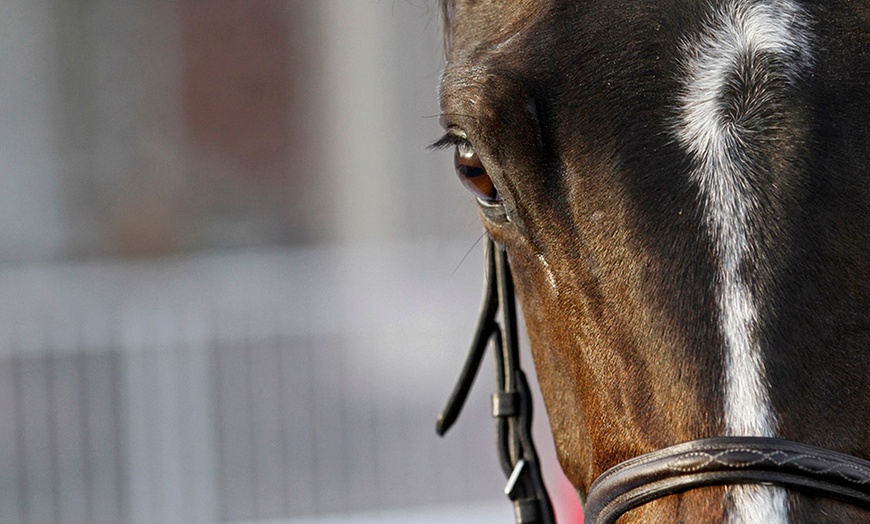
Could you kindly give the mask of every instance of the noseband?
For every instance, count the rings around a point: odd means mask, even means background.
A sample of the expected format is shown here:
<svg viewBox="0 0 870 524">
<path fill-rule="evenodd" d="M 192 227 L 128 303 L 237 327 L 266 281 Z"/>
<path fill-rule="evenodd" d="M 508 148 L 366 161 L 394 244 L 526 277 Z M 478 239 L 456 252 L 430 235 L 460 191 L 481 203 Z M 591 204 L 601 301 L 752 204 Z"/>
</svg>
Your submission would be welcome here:
<svg viewBox="0 0 870 524">
<path fill-rule="evenodd" d="M 611 524 L 628 511 L 656 499 L 699 487 L 732 484 L 777 485 L 870 508 L 870 462 L 850 455 L 819 447 L 775 438 L 755 437 L 713 437 L 687 442 L 642 455 L 618 464 L 598 477 L 590 487 L 585 506 L 585 523 L 590 524 Z M 513 501 L 516 524 L 555 524 L 554 512 L 541 475 L 540 466 L 531 433 L 532 401 L 525 375 L 520 367 L 513 282 L 506 253 L 487 236 L 486 247 L 486 280 L 484 296 L 475 334 L 469 353 L 448 401 L 438 418 L 437 433 L 443 436 L 456 420 L 467 397 L 490 340 L 494 341 L 498 391 L 492 396 L 493 414 L 497 421 L 497 444 L 501 465 L 508 479 L 505 494 Z M 501 325 L 495 318 L 500 309 L 502 316 Z"/>
</svg>

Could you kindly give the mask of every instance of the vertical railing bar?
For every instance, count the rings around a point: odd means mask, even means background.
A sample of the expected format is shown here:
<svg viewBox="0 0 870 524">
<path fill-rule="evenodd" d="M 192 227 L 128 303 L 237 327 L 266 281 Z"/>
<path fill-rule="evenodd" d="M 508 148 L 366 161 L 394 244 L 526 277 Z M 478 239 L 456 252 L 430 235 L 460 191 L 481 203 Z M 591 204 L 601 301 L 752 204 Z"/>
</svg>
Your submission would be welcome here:
<svg viewBox="0 0 870 524">
<path fill-rule="evenodd" d="M 165 419 L 161 417 L 160 390 L 159 386 L 160 374 L 160 354 L 158 346 L 159 342 L 152 338 L 150 342 L 146 341 L 141 349 L 145 364 L 143 367 L 149 371 L 146 380 L 150 378 L 152 384 L 158 386 L 156 393 L 147 400 L 145 409 L 146 417 L 150 417 L 154 422 L 153 436 L 146 442 L 145 447 L 149 452 L 163 453 L 161 437 L 164 433 Z M 164 478 L 165 473 L 163 460 L 163 456 L 156 456 L 149 462 L 148 473 L 148 489 L 153 507 L 149 513 L 152 517 L 164 513 L 167 503 L 162 483 L 155 485 L 158 480 Z M 154 322 L 153 316 L 149 321 Z M 152 325 L 152 330 L 157 327 Z"/>
<path fill-rule="evenodd" d="M 121 386 L 123 371 L 123 359 L 130 357 L 121 351 L 121 335 L 119 331 L 121 324 L 120 316 L 113 315 L 113 319 L 109 324 L 109 388 L 112 401 L 111 422 L 113 437 L 113 448 L 111 452 L 114 457 L 115 495 L 115 503 L 118 520 L 122 522 L 132 521 L 131 509 L 127 503 L 127 492 L 130 488 L 126 481 L 126 471 L 123 415 L 127 402 L 127 392 Z M 116 306 L 112 311 L 120 311 Z"/>
<path fill-rule="evenodd" d="M 287 487 L 288 513 L 291 517 L 303 513 L 310 513 L 316 506 L 312 487 L 316 487 L 316 477 L 313 459 L 314 439 L 313 435 L 314 417 L 313 410 L 314 398 L 310 380 L 312 370 L 311 361 L 310 343 L 308 339 L 299 338 L 297 342 L 303 351 L 294 356 L 289 350 L 292 338 L 288 336 L 285 340 L 286 345 L 280 359 L 281 373 L 287 377 L 285 381 L 285 393 L 282 397 L 282 404 L 286 405 L 287 416 L 285 420 L 286 436 L 284 441 L 287 469 Z M 310 467 L 304 470 L 291 459 L 310 461 Z M 307 486 L 311 492 L 299 490 L 299 486 Z M 306 477 L 299 479 L 303 475 L 296 470 L 305 471 Z M 290 491 L 294 488 L 298 489 L 295 493 Z M 310 400 L 306 405 L 305 399 Z M 294 414 L 300 415 L 294 418 Z"/>
<path fill-rule="evenodd" d="M 209 343 L 209 354 L 211 362 L 214 397 L 214 410 L 215 414 L 213 418 L 215 437 L 215 446 L 217 461 L 216 467 L 218 476 L 219 520 L 227 520 L 229 515 L 228 498 L 225 494 L 228 489 L 227 476 L 224 453 L 225 439 L 222 428 L 223 398 L 224 393 L 221 382 L 222 378 L 221 354 L 222 344 L 217 329 L 220 324 L 217 320 L 211 323 L 215 328 L 215 335 Z M 218 313 L 212 310 L 212 319 Z"/>
<path fill-rule="evenodd" d="M 174 461 L 180 437 L 177 404 L 180 392 L 176 387 L 179 370 L 178 361 L 178 348 L 173 342 L 171 330 L 175 323 L 159 315 L 157 322 L 163 338 L 156 341 L 153 352 L 155 364 L 155 384 L 159 384 L 156 394 L 158 418 L 160 422 L 159 429 L 155 436 L 158 443 L 160 469 L 158 478 L 161 483 L 162 521 L 171 523 L 173 518 L 178 518 L 176 504 L 179 493 L 174 490 L 178 488 L 183 489 L 184 467 Z"/>
<path fill-rule="evenodd" d="M 15 367 L 17 356 L 13 350 L 10 339 L 4 339 L 2 347 L 3 352 L 0 356 L 0 363 L 3 367 L 0 376 L 0 385 L 3 397 L 0 412 L 4 453 L 2 457 L 2 477 L 3 485 L 1 514 L 9 523 L 23 524 L 20 505 L 21 496 L 20 485 L 20 466 L 22 459 L 20 454 L 18 412 L 18 401 L 19 393 L 16 386 L 17 374 Z M 7 330 L 4 335 L 10 334 Z"/>
<path fill-rule="evenodd" d="M 354 487 L 347 484 L 347 480 L 350 477 L 349 472 L 350 467 L 348 458 L 350 449 L 350 440 L 348 428 L 349 397 L 347 389 L 348 379 L 348 372 L 349 366 L 347 360 L 349 351 L 345 344 L 346 340 L 343 336 L 342 347 L 338 361 L 338 365 L 337 376 L 342 377 L 338 400 L 339 412 L 339 421 L 340 444 L 342 451 L 341 472 L 340 477 L 343 481 L 343 488 L 348 491 Z M 349 505 L 344 501 L 340 511 L 346 511 Z"/>
<path fill-rule="evenodd" d="M 171 452 L 163 452 L 170 457 L 169 463 L 173 465 L 172 473 L 178 475 L 177 484 L 180 493 L 174 493 L 171 502 L 167 506 L 174 518 L 180 518 L 186 506 L 186 501 L 190 500 L 188 487 L 189 479 L 189 469 L 185 461 L 191 458 L 184 450 L 184 426 L 182 422 L 185 418 L 183 410 L 186 391 L 183 384 L 190 383 L 183 380 L 183 374 L 190 371 L 188 366 L 182 364 L 183 356 L 187 353 L 183 343 L 181 323 L 184 319 L 177 301 L 173 301 L 171 305 L 164 306 L 171 311 L 177 312 L 165 327 L 170 342 L 167 347 L 160 347 L 158 351 L 166 353 L 165 360 L 158 360 L 164 364 L 169 361 L 169 369 L 159 368 L 159 373 L 170 375 L 165 378 L 172 386 L 174 397 L 161 403 L 161 409 L 168 409 L 169 413 L 164 414 L 162 418 L 168 419 L 172 430 L 161 434 L 161 438 L 168 435 L 173 436 L 163 445 L 169 448 Z M 177 453 L 177 464 L 173 464 L 173 456 Z M 177 516 L 172 512 L 172 508 L 176 508 Z M 161 322 L 167 322 L 166 318 L 161 318 Z"/>
<path fill-rule="evenodd" d="M 307 445 L 311 454 L 309 474 L 314 488 L 311 493 L 312 499 L 311 510 L 316 510 L 320 505 L 318 484 L 319 474 L 318 457 L 315 453 L 317 449 L 317 435 L 316 426 L 318 419 L 317 412 L 320 404 L 317 400 L 317 384 L 316 380 L 317 366 L 317 350 L 316 343 L 313 337 L 306 340 L 305 356 L 308 373 L 302 373 L 305 377 L 305 399 L 311 399 L 310 405 L 305 408 L 309 424 L 304 430 Z"/>
<path fill-rule="evenodd" d="M 18 502 L 17 506 L 20 522 L 25 523 L 30 522 L 28 502 L 29 498 L 28 494 L 29 484 L 27 480 L 26 455 L 24 420 L 23 378 L 22 374 L 23 366 L 20 342 L 15 344 L 11 365 L 13 369 L 12 375 L 14 400 L 15 424 L 15 445 L 17 460 L 17 472 Z"/>
<path fill-rule="evenodd" d="M 82 421 L 82 467 L 83 481 L 85 485 L 85 512 L 89 523 L 94 521 L 94 483 L 93 466 L 90 453 L 92 436 L 89 421 L 90 408 L 87 393 L 87 368 L 88 360 L 86 350 L 80 342 L 75 352 L 75 360 L 79 386 L 77 398 Z M 84 339 L 79 336 L 79 342 Z"/>
<path fill-rule="evenodd" d="M 311 424 L 309 430 L 312 443 L 312 479 L 315 486 L 312 493 L 313 511 L 315 514 L 322 511 L 322 501 L 320 496 L 324 473 L 324 458 L 318 453 L 319 449 L 318 445 L 321 429 L 321 420 L 323 408 L 322 396 L 311 395 Z M 314 393 L 313 389 L 315 389 L 321 374 L 319 361 L 323 353 L 314 342 L 314 350 L 312 350 L 310 375 L 312 378 L 312 393 Z"/>
<path fill-rule="evenodd" d="M 258 441 L 256 428 L 255 397 L 254 357 L 253 353 L 256 346 L 256 338 L 251 335 L 252 328 L 251 313 L 248 309 L 242 316 L 242 339 L 241 344 L 243 353 L 246 396 L 246 415 L 248 432 L 249 456 L 251 475 L 251 491 L 254 513 L 251 518 L 256 520 L 263 515 L 258 487 L 261 473 L 257 459 L 257 451 Z"/>
<path fill-rule="evenodd" d="M 53 522 L 62 523 L 61 511 L 60 462 L 58 415 L 56 407 L 57 397 L 56 389 L 57 357 L 57 346 L 47 341 L 45 362 L 46 386 L 48 429 L 50 488 L 52 500 L 52 514 Z"/>
<path fill-rule="evenodd" d="M 178 405 L 176 429 L 176 438 L 182 451 L 182 463 L 180 468 L 182 497 L 182 506 L 179 518 L 186 522 L 191 521 L 191 512 L 195 497 L 193 486 L 196 481 L 196 457 L 193 453 L 184 451 L 190 440 L 184 436 L 193 432 L 187 423 L 193 420 L 191 411 L 194 404 L 191 400 L 193 385 L 192 360 L 193 348 L 180 332 L 175 347 L 175 357 L 176 371 L 175 376 L 177 396 L 176 401 Z"/>
<path fill-rule="evenodd" d="M 276 317 L 274 321 L 274 330 L 271 337 L 272 341 L 271 345 L 274 356 L 274 364 L 277 370 L 277 402 L 279 425 L 279 438 L 283 448 L 287 440 L 287 423 L 288 416 L 285 401 L 286 382 L 282 362 L 282 337 L 280 329 L 280 319 L 276 309 L 274 313 Z M 282 506 L 281 515 L 286 518 L 290 518 L 289 501 L 288 457 L 286 451 L 282 448 L 280 455 L 281 500 Z"/>
</svg>

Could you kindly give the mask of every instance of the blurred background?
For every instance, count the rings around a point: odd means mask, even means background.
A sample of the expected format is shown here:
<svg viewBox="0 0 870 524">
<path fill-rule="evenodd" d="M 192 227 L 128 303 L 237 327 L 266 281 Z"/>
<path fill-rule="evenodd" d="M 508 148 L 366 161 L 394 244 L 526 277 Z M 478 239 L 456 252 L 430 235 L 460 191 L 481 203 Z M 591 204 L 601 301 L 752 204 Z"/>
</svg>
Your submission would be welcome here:
<svg viewBox="0 0 870 524">
<path fill-rule="evenodd" d="M 440 135 L 436 86 L 444 62 L 436 0 L 4 0 L 0 7 L 0 384 L 0 523 L 513 522 L 496 456 L 488 396 L 494 387 L 487 365 L 457 426 L 442 440 L 434 433 L 435 417 L 451 389 L 473 331 L 482 282 L 481 229 L 473 200 L 453 177 L 451 153 L 425 150 Z M 557 468 L 543 410 L 537 410 L 536 432 L 562 523 L 575 521 L 576 501 Z"/>
</svg>

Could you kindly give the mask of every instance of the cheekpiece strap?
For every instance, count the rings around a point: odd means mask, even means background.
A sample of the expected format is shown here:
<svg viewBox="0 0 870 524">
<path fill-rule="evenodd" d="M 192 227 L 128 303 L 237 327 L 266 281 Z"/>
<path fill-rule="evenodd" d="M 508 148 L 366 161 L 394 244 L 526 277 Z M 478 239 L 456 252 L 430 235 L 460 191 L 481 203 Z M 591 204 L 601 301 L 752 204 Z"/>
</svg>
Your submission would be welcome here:
<svg viewBox="0 0 870 524">
<path fill-rule="evenodd" d="M 487 347 L 492 344 L 496 365 L 497 390 L 492 397 L 492 414 L 496 419 L 497 447 L 502 467 L 508 477 L 508 485 L 505 492 L 513 504 L 517 524 L 555 524 L 555 516 L 541 473 L 538 458 L 531 434 L 533 410 L 531 396 L 525 376 L 520 366 L 516 313 L 513 283 L 506 253 L 487 236 L 486 247 L 486 283 L 475 335 L 468 355 L 447 403 L 439 416 L 436 431 L 442 436 L 455 422 L 467 398 Z M 500 310 L 502 319 L 501 324 L 496 317 Z"/>
</svg>

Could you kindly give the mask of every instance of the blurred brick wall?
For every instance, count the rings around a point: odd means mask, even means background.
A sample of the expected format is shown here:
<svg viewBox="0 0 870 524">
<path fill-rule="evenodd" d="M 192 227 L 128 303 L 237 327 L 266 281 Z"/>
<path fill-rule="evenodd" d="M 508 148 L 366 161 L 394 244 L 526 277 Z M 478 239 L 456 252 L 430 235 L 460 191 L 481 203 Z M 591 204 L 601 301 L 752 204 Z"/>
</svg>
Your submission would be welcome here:
<svg viewBox="0 0 870 524">
<path fill-rule="evenodd" d="M 266 243 L 283 243 L 309 239 L 316 235 L 315 204 L 320 193 L 315 161 L 318 145 L 317 122 L 310 119 L 309 107 L 319 103 L 316 99 L 317 65 L 316 36 L 308 32 L 314 6 L 311 2 L 275 0 L 185 0 L 178 7 L 183 68 L 182 99 L 194 196 L 205 209 L 206 215 L 217 213 L 226 216 L 252 215 L 262 223 L 253 227 Z"/>
<path fill-rule="evenodd" d="M 281 168 L 288 153 L 291 106 L 294 96 L 290 67 L 290 25 L 286 11 L 288 4 L 280 0 L 212 0 L 182 2 L 180 10 L 183 35 L 183 52 L 185 60 L 184 87 L 184 106 L 189 135 L 195 147 L 219 151 L 223 157 L 244 167 L 245 174 L 254 176 L 270 169 Z"/>
</svg>

